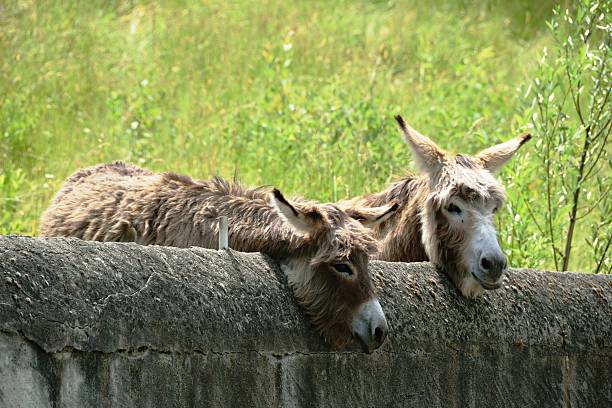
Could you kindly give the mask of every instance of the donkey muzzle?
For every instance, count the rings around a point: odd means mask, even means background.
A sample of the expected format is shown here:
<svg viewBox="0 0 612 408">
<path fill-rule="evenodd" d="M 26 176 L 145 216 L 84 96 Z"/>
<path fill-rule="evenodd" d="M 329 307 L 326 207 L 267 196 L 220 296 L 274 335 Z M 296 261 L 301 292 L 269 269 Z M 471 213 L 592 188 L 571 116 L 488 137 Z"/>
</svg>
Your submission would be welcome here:
<svg viewBox="0 0 612 408">
<path fill-rule="evenodd" d="M 501 287 L 501 279 L 507 268 L 507 257 L 500 251 L 498 252 L 483 252 L 480 257 L 477 273 L 473 273 L 474 277 L 478 280 L 485 289 L 495 289 Z"/>
<path fill-rule="evenodd" d="M 371 353 L 382 345 L 388 333 L 389 329 L 382 307 L 377 299 L 372 299 L 362 304 L 359 308 L 353 320 L 352 325 L 353 333 L 359 340 L 365 353 Z"/>
</svg>

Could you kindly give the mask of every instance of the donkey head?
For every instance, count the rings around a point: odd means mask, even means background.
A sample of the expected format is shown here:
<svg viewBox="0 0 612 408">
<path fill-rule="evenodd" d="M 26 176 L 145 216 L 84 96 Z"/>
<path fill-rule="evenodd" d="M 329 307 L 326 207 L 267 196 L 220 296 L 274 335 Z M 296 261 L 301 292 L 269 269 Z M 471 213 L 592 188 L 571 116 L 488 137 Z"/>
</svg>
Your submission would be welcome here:
<svg viewBox="0 0 612 408">
<path fill-rule="evenodd" d="M 420 134 L 404 122 L 400 115 L 395 117 L 414 155 L 418 168 L 429 177 L 429 193 L 425 201 L 421 215 L 422 229 L 422 242 L 430 260 L 445 271 L 465 297 L 475 297 L 481 295 L 484 291 L 499 288 L 507 266 L 507 260 L 498 243 L 496 230 L 493 221 L 494 213 L 503 206 L 505 195 L 504 188 L 494 175 L 531 136 L 527 134 L 487 149 L 472 157 L 461 155 L 450 155 L 442 150 L 428 138 Z"/>
<path fill-rule="evenodd" d="M 366 352 L 371 352 L 382 344 L 389 330 L 384 313 L 376 297 L 368 267 L 370 255 L 377 252 L 378 246 L 369 229 L 364 226 L 380 223 L 389 218 L 398 208 L 397 203 L 380 207 L 365 209 L 353 209 L 348 213 L 331 204 L 322 204 L 300 201 L 288 202 L 278 190 L 273 190 L 273 204 L 292 227 L 302 235 L 309 249 L 302 256 L 288 259 L 285 268 L 290 283 L 298 300 L 323 338 L 338 347 L 345 346 L 357 338 Z"/>
</svg>

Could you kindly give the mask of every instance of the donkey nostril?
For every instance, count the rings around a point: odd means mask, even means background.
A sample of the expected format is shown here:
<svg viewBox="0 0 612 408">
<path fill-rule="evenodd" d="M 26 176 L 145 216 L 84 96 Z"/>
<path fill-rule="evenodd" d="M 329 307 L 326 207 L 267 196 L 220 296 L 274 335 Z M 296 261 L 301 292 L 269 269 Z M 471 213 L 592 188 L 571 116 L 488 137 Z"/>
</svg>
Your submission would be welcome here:
<svg viewBox="0 0 612 408">
<path fill-rule="evenodd" d="M 379 327 L 378 326 L 375 330 L 374 334 L 374 338 L 376 342 L 380 344 L 384 340 L 385 334 L 384 330 Z"/>
<path fill-rule="evenodd" d="M 481 260 L 481 267 L 485 270 L 489 270 L 491 267 L 492 266 L 490 261 L 485 257 L 484 256 Z"/>
</svg>

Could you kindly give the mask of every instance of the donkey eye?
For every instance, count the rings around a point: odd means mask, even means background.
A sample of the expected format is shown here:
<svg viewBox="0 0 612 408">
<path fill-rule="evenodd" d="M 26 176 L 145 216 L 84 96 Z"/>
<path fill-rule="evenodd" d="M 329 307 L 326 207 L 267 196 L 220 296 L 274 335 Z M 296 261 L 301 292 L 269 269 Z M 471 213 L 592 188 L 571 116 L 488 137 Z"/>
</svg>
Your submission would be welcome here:
<svg viewBox="0 0 612 408">
<path fill-rule="evenodd" d="M 451 203 L 450 205 L 449 203 L 448 209 L 447 207 L 448 212 L 459 214 L 463 213 L 462 212 L 462 210 L 456 205 Z"/>
<path fill-rule="evenodd" d="M 340 273 L 343 273 L 349 275 L 349 276 L 353 274 L 353 272 L 351 268 L 346 264 L 342 264 L 344 263 L 340 264 L 334 264 L 332 265 L 335 270 Z"/>
</svg>

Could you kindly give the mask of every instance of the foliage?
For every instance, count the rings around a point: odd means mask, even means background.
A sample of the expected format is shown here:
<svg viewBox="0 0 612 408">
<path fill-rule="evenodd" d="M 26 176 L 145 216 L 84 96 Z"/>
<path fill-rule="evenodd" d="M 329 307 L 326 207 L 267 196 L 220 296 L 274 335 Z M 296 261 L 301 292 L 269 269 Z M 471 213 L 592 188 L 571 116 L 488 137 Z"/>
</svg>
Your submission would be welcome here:
<svg viewBox="0 0 612 408">
<path fill-rule="evenodd" d="M 530 169 L 540 182 L 533 184 L 533 194 L 521 198 L 523 206 L 516 209 L 528 216 L 525 220 L 522 233 L 527 242 L 531 236 L 531 246 L 539 255 L 552 260 L 556 270 L 568 270 L 571 265 L 583 265 L 596 272 L 610 272 L 612 265 L 609 248 L 612 237 L 612 206 L 609 201 L 612 183 L 610 179 L 611 161 L 608 143 L 612 124 L 612 105 L 610 99 L 612 72 L 612 57 L 610 49 L 612 37 L 612 22 L 609 2 L 581 1 L 573 11 L 554 8 L 554 18 L 547 24 L 554 40 L 551 51 L 544 50 L 535 79 L 527 88 L 525 98 L 531 102 L 531 122 L 537 140 Z M 578 252 L 581 258 L 570 264 Z"/>
</svg>

